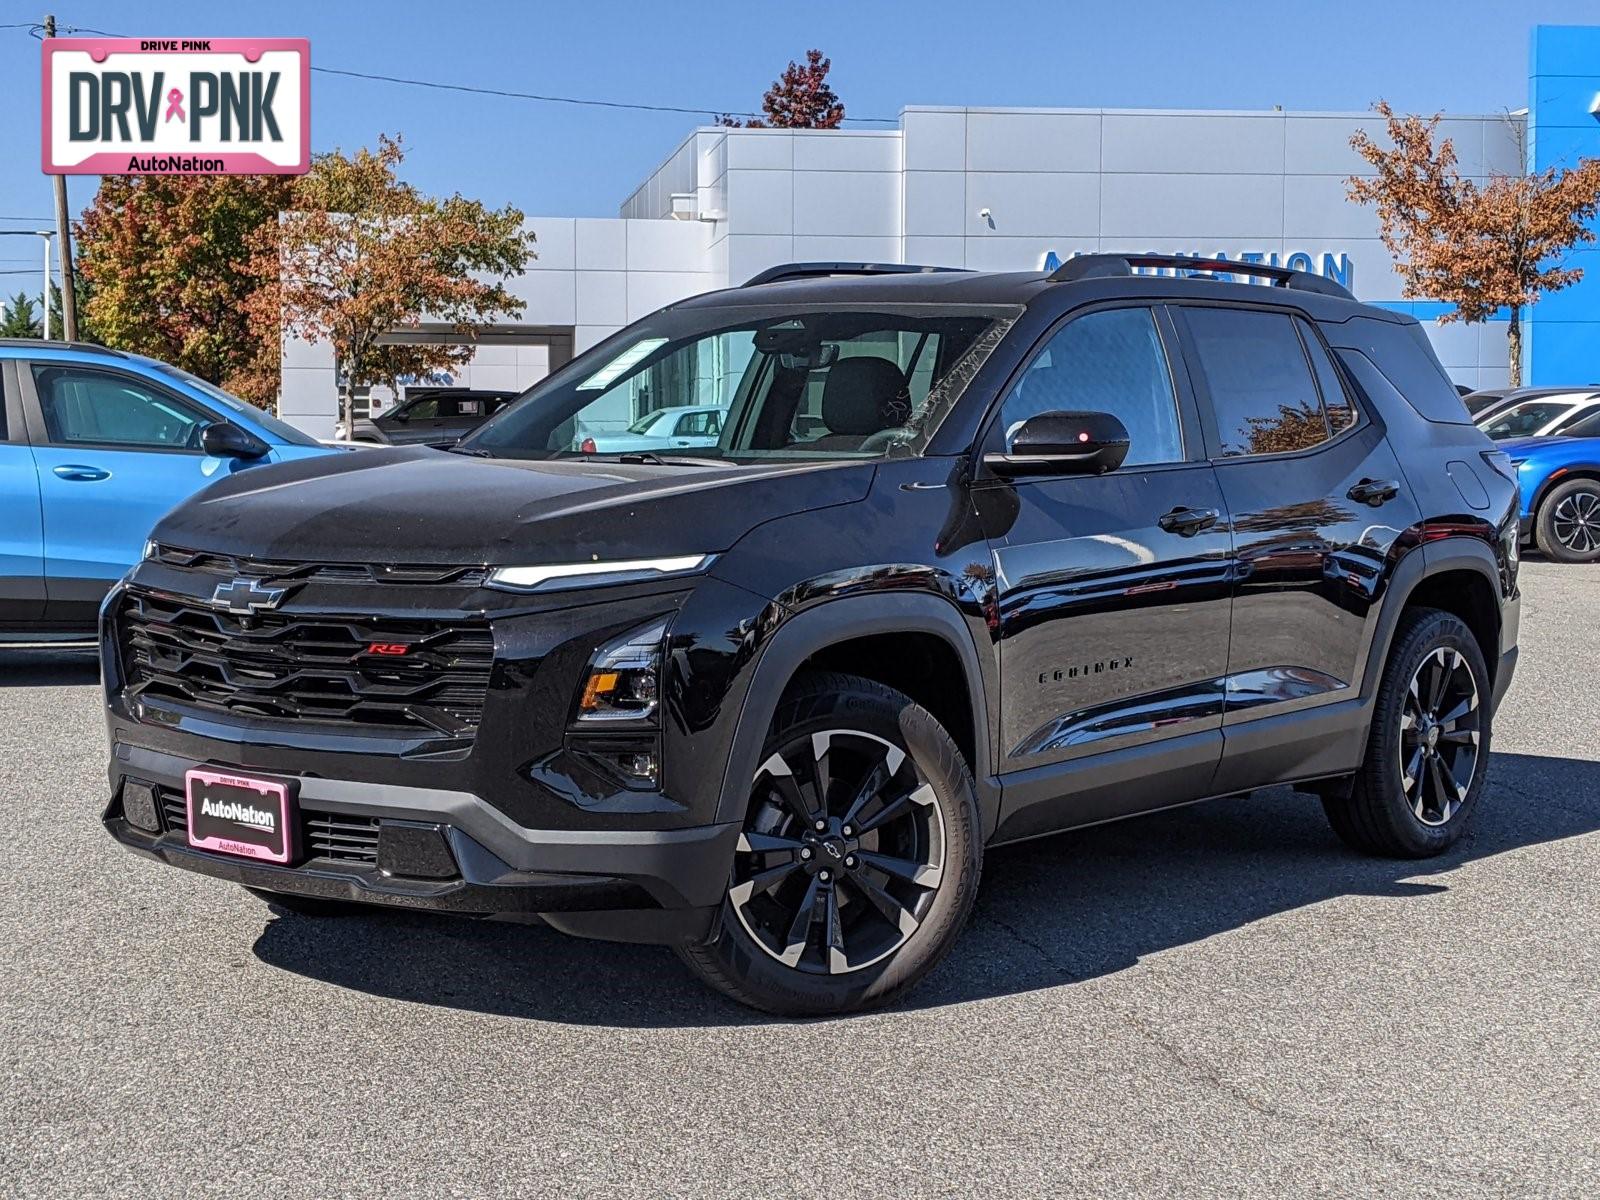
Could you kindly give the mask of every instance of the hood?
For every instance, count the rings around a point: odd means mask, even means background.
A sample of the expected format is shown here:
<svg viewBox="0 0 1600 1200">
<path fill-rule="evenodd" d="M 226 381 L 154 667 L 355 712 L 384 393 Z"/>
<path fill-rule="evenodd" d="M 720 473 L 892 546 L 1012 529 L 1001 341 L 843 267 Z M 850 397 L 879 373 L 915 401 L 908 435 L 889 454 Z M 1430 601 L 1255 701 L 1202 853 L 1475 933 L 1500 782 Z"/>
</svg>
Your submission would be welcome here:
<svg viewBox="0 0 1600 1200">
<path fill-rule="evenodd" d="M 152 536 L 163 544 L 257 558 L 304 561 L 495 565 L 683 555 L 724 551 L 752 528 L 774 517 L 855 501 L 865 497 L 875 469 L 871 462 L 741 465 L 633 464 L 476 458 L 427 448 L 381 448 L 244 470 L 211 486 L 164 517 Z"/>
</svg>

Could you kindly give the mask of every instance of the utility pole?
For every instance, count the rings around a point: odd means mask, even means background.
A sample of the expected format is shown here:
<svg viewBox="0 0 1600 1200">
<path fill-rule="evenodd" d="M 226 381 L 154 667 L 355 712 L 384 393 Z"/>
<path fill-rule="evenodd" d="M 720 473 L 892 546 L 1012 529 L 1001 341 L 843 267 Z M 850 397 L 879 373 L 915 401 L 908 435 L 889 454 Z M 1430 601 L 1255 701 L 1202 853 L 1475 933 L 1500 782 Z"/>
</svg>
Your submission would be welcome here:
<svg viewBox="0 0 1600 1200">
<path fill-rule="evenodd" d="M 66 341 L 75 341 L 78 337 L 74 268 L 69 223 L 68 205 L 65 176 L 59 173 L 52 176 L 60 263 L 63 334 Z M 47 39 L 56 37 L 55 16 L 47 15 L 44 21 L 44 35 Z M 46 337 L 48 337 L 48 278 L 44 298 Z M 48 242 L 46 253 L 48 270 Z"/>
</svg>

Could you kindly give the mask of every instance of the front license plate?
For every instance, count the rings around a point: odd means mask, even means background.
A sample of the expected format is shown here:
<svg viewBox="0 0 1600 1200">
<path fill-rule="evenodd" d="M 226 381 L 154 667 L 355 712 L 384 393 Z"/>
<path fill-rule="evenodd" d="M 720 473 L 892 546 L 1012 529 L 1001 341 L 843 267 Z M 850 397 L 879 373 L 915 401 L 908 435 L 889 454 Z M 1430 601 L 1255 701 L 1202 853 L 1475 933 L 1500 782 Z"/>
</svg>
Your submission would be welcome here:
<svg viewBox="0 0 1600 1200">
<path fill-rule="evenodd" d="M 288 863 L 293 845 L 293 806 L 288 783 L 261 780 L 205 769 L 191 769 L 186 775 L 189 844 L 197 848 L 277 863 Z"/>
</svg>

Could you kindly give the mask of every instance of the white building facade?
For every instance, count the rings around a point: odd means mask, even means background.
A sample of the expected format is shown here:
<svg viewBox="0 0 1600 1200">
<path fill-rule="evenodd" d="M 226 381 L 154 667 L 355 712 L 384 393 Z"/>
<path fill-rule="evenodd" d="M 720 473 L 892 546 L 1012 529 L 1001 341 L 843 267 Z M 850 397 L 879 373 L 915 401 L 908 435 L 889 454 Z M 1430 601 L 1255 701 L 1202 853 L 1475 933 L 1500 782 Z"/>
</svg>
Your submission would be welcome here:
<svg viewBox="0 0 1600 1200">
<path fill-rule="evenodd" d="M 1416 313 L 1454 380 L 1475 387 L 1504 385 L 1507 375 L 1505 322 L 1439 325 L 1440 304 L 1406 301 L 1372 210 L 1346 199 L 1347 178 L 1370 170 L 1349 144 L 1358 129 L 1381 139 L 1384 122 L 1370 114 L 953 108 L 907 108 L 895 130 L 804 131 L 703 128 L 693 131 L 623 204 L 619 218 L 530 217 L 539 256 L 510 287 L 528 303 L 520 318 L 483 339 L 454 382 L 472 388 L 521 389 L 626 324 L 685 296 L 741 283 L 765 267 L 792 261 L 905 262 L 983 270 L 1041 270 L 1084 251 L 1185 253 L 1275 263 L 1334 276 L 1364 300 Z M 334 433 L 337 384 L 331 348 L 287 341 L 284 348 L 281 414 L 317 437 Z M 1519 174 L 1524 170 L 1524 116 L 1447 116 L 1439 132 L 1454 143 L 1462 175 Z"/>
</svg>

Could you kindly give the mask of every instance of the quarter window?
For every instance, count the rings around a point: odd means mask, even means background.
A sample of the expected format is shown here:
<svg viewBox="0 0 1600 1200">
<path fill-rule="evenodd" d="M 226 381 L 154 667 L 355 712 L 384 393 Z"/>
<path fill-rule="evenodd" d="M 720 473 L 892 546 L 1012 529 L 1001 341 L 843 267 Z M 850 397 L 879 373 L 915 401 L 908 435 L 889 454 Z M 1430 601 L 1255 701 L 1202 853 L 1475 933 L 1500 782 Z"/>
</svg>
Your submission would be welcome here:
<svg viewBox="0 0 1600 1200">
<path fill-rule="evenodd" d="M 1335 437 L 1354 426 L 1357 420 L 1357 412 L 1345 389 L 1339 374 L 1321 341 L 1307 323 L 1297 320 L 1297 324 L 1314 371 L 1326 414 L 1330 435 Z"/>
<path fill-rule="evenodd" d="M 1002 403 L 1001 420 L 1008 447 L 1017 429 L 1029 418 L 1051 411 L 1105 412 L 1119 417 L 1129 433 L 1129 449 L 1124 466 L 1182 461 L 1184 455 L 1177 405 L 1168 364 L 1151 309 L 1138 307 L 1101 310 L 1072 320 L 1049 340 Z"/>
<path fill-rule="evenodd" d="M 164 392 L 158 391 L 124 375 L 35 363 L 33 374 L 50 442 L 60 444 L 93 444 L 145 448 L 196 449 L 200 427 L 211 422 L 206 415 Z"/>
<path fill-rule="evenodd" d="M 1302 342 L 1291 317 L 1283 314 L 1209 307 L 1183 310 L 1209 391 L 1223 457 L 1287 453 L 1311 448 L 1330 438 L 1329 426 Z"/>
</svg>

